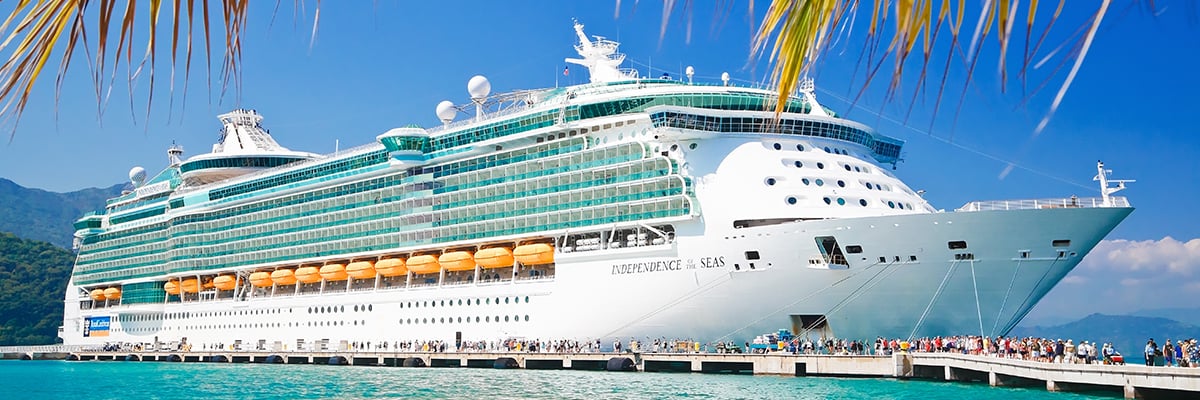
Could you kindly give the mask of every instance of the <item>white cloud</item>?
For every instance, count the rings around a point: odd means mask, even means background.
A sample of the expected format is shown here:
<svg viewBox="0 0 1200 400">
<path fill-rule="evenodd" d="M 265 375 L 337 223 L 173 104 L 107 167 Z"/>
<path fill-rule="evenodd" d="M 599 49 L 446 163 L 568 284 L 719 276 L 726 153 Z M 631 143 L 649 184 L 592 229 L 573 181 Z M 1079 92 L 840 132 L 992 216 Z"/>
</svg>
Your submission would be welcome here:
<svg viewBox="0 0 1200 400">
<path fill-rule="evenodd" d="M 1182 242 L 1168 236 L 1160 240 L 1131 241 L 1127 240 L 1102 240 L 1083 261 L 1078 269 L 1157 273 L 1167 272 L 1191 277 L 1194 272 L 1200 271 L 1200 238 Z"/>
</svg>

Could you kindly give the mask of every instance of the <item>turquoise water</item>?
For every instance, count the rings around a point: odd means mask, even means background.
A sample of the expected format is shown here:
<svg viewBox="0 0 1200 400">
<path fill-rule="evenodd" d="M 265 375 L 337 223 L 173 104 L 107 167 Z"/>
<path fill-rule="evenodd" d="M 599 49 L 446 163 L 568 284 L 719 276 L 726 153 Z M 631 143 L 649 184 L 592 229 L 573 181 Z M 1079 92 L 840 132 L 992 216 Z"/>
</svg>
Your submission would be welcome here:
<svg viewBox="0 0 1200 400">
<path fill-rule="evenodd" d="M 225 364 L 205 363 L 18 361 L 0 361 L 0 392 L 6 398 L 34 399 L 83 398 L 90 399 L 278 399 L 411 397 L 416 398 L 583 399 L 953 399 L 1039 399 L 1072 400 L 1094 397 L 1071 393 L 1051 393 L 1039 388 L 1024 389 L 991 387 L 987 385 L 921 381 L 669 373 L 619 373 L 611 372 L 372 367 L 307 365 Z"/>
</svg>

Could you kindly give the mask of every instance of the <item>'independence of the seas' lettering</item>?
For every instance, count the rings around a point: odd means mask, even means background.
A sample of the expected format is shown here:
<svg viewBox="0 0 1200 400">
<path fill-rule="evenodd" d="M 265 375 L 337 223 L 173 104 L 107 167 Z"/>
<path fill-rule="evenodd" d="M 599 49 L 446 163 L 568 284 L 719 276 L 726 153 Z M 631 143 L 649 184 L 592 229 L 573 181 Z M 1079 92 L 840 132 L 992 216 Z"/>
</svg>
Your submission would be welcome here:
<svg viewBox="0 0 1200 400">
<path fill-rule="evenodd" d="M 725 266 L 725 256 L 716 256 L 714 257 L 702 257 L 698 259 L 687 259 L 686 262 L 681 259 L 673 259 L 653 261 L 646 261 L 617 264 L 612 265 L 611 275 L 633 274 L 672 271 L 677 271 L 687 269 L 698 269 L 720 268 Z"/>
</svg>

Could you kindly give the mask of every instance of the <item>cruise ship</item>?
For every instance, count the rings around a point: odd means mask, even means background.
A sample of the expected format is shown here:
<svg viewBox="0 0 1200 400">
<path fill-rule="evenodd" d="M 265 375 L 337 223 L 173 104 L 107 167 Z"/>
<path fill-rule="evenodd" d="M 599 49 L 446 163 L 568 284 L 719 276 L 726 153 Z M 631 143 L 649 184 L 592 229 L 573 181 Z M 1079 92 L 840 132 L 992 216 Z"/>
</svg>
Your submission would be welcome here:
<svg viewBox="0 0 1200 400">
<path fill-rule="evenodd" d="M 696 83 L 691 66 L 681 79 L 642 76 L 623 67 L 617 41 L 588 36 L 577 22 L 577 57 L 565 61 L 587 68 L 589 84 L 492 94 L 488 79 L 478 75 L 467 83 L 470 102 L 437 104 L 438 127 L 401 126 L 378 135 L 375 142 L 325 155 L 289 150 L 273 139 L 255 110 L 239 109 L 220 116 L 222 134 L 210 153 L 185 158 L 177 146 L 168 151 L 169 165 L 151 177 L 139 166 L 130 171 L 131 189 L 75 223 L 78 256 L 66 293 L 62 338 L 67 345 L 117 342 L 289 350 L 345 348 L 348 343 L 418 340 L 495 341 L 513 338 L 611 341 L 660 337 L 739 342 L 782 327 L 810 337 L 870 338 L 965 334 L 1004 335 L 1102 239 L 1133 210 L 1125 198 L 1111 195 L 1126 186 L 1098 164 L 1099 197 L 972 202 L 952 211 L 937 210 L 894 174 L 904 143 L 819 105 L 811 80 L 786 97 L 769 90 L 731 85 L 726 73 L 720 82 Z"/>
</svg>

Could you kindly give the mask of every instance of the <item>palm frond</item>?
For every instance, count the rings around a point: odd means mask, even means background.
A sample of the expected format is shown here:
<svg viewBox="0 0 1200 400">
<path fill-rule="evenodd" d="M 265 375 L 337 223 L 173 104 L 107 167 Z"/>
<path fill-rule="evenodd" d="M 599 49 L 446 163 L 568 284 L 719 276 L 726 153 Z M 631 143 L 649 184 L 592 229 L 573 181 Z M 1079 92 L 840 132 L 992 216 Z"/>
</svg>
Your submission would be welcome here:
<svg viewBox="0 0 1200 400">
<path fill-rule="evenodd" d="M 1023 7 L 1025 14 L 1025 47 L 1020 53 L 1019 69 L 1016 75 L 1024 89 L 1029 68 L 1039 65 L 1031 63 L 1066 4 L 1066 0 L 1060 0 L 1044 28 L 1037 25 L 1039 0 L 984 0 L 969 41 L 962 37 L 965 1 L 936 0 L 773 0 L 762 20 L 753 42 L 754 55 L 767 58 L 772 67 L 771 82 L 783 96 L 793 93 L 799 80 L 812 69 L 829 48 L 838 25 L 852 23 L 847 14 L 857 12 L 869 2 L 871 12 L 860 62 L 867 70 L 860 97 L 886 61 L 890 63 L 891 75 L 887 88 L 888 98 L 893 99 L 903 81 L 909 58 L 918 52 L 922 58 L 912 99 L 930 83 L 927 77 L 930 58 L 944 53 L 945 61 L 933 108 L 936 116 L 946 88 L 946 76 L 955 58 L 959 59 L 967 69 L 959 104 L 960 108 L 986 43 L 993 37 L 998 49 L 998 69 L 1001 91 L 1006 91 L 1010 64 L 1008 50 L 1014 36 L 1013 29 Z M 1063 56 L 1073 61 L 1072 67 L 1060 84 L 1056 95 L 1035 133 L 1041 131 L 1059 106 L 1084 60 L 1111 0 L 1102 0 L 1090 19 L 1084 34 L 1073 37 L 1071 45 L 1075 50 Z M 948 41 L 939 41 L 937 36 L 945 25 L 951 36 Z M 783 111 L 785 102 L 775 104 L 776 114 Z M 968 48 L 965 52 L 961 47 L 964 43 Z"/>
<path fill-rule="evenodd" d="M 122 14 L 118 15 L 118 0 L 23 0 L 18 2 L 0 27 L 0 53 L 8 56 L 0 67 L 0 121 L 13 128 L 10 138 L 27 104 L 32 90 L 50 59 L 60 52 L 55 90 L 56 105 L 63 86 L 63 80 L 75 55 L 75 49 L 81 42 L 85 44 L 98 106 L 97 113 L 102 116 L 119 70 L 126 69 L 132 112 L 134 99 L 133 84 L 145 72 L 149 81 L 146 114 L 148 118 L 155 91 L 159 33 L 163 23 L 159 18 L 164 6 L 163 0 L 125 0 Z M 171 14 L 169 19 L 171 76 L 170 95 L 173 103 L 181 33 L 186 32 L 183 39 L 183 93 L 186 98 L 193 58 L 193 43 L 197 13 L 201 18 L 206 60 L 211 60 L 209 2 L 202 0 L 175 0 L 170 2 Z M 247 21 L 248 0 L 221 0 L 225 39 L 220 87 L 223 94 L 231 85 L 237 90 L 243 32 Z M 140 60 L 134 60 L 135 34 L 145 28 L 145 51 Z M 95 33 L 95 53 L 94 60 L 87 46 L 89 32 Z M 93 3 L 96 8 L 94 21 L 85 17 Z M 209 89 L 211 93 L 211 63 L 207 63 Z M 110 35 L 115 29 L 117 35 L 115 43 Z"/>
</svg>

